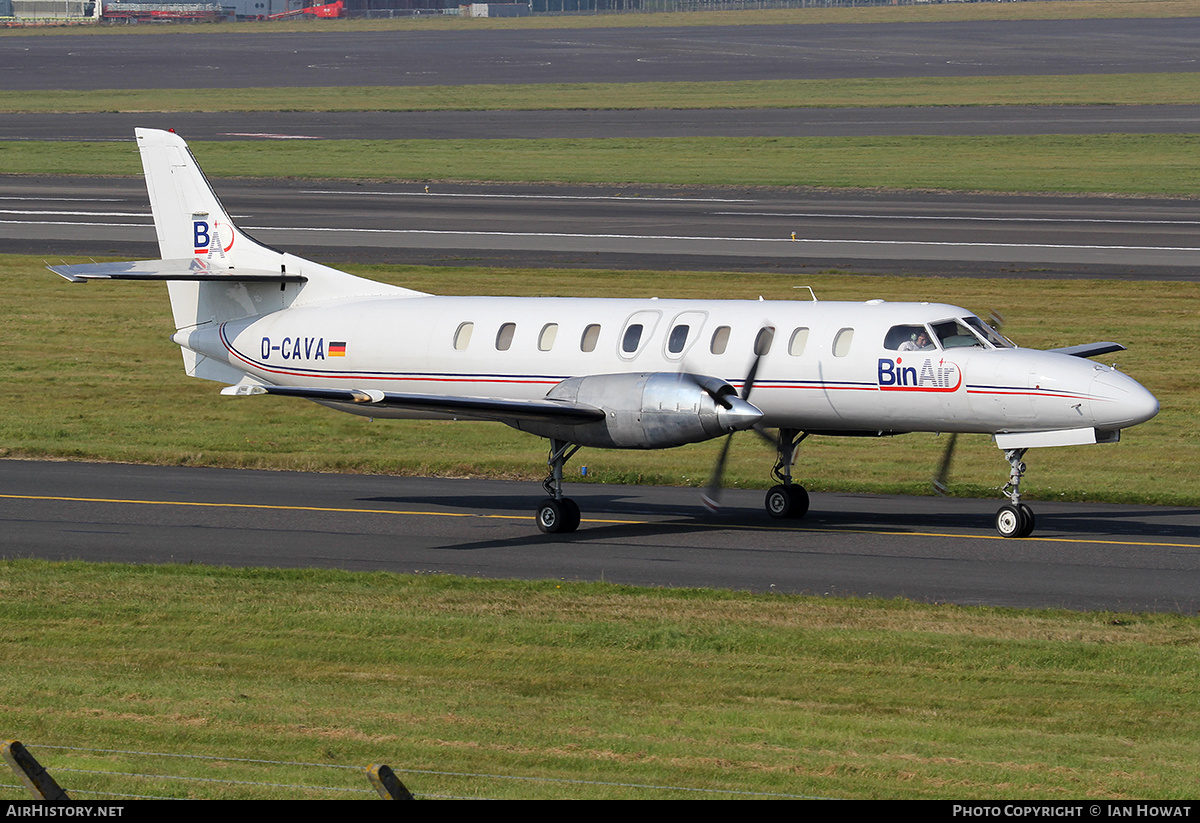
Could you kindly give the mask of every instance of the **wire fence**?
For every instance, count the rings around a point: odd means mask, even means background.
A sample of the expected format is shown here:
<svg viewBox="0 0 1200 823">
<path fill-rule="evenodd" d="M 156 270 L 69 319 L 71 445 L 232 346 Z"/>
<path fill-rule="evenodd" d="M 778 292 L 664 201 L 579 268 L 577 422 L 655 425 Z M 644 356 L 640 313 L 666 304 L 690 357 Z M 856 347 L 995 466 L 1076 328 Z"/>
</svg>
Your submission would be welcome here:
<svg viewBox="0 0 1200 823">
<path fill-rule="evenodd" d="M 371 799 L 379 797 L 367 781 L 367 767 L 329 763 L 232 757 L 210 754 L 193 754 L 35 744 L 24 744 L 70 796 L 83 799 L 174 800 L 199 798 L 256 799 L 266 796 L 317 799 Z M 405 775 L 407 787 L 417 799 L 487 800 L 513 797 L 512 791 L 489 795 L 488 787 L 498 783 L 520 783 L 562 788 L 561 792 L 539 792 L 539 796 L 567 799 L 576 795 L 570 788 L 601 788 L 616 793 L 630 789 L 642 796 L 712 798 L 826 799 L 806 795 L 743 790 L 729 787 L 703 787 L 491 773 L 402 768 L 391 766 L 396 775 Z M 114 759 L 126 764 L 135 763 L 134 770 L 83 767 L 82 763 Z M 265 771 L 306 778 L 286 780 L 252 779 L 255 772 Z M 25 795 L 23 785 L 3 781 L 0 786 L 11 799 Z M 181 774 L 166 764 L 190 760 L 198 773 Z M 207 769 L 221 769 L 223 776 L 199 773 Z M 421 791 L 422 783 L 438 787 L 435 791 Z"/>
</svg>

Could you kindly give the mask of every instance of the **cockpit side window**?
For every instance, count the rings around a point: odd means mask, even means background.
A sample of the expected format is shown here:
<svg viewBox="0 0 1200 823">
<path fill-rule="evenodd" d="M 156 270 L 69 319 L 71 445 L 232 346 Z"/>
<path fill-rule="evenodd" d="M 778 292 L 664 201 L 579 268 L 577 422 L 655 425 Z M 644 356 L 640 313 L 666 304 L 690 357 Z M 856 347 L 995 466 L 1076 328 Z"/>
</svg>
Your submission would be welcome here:
<svg viewBox="0 0 1200 823">
<path fill-rule="evenodd" d="M 932 324 L 933 331 L 943 349 L 971 347 L 985 348 L 984 343 L 972 331 L 968 326 L 954 319 Z"/>
<path fill-rule="evenodd" d="M 895 325 L 885 334 L 884 348 L 896 351 L 909 351 L 930 350 L 936 348 L 931 336 L 924 325 Z"/>
</svg>

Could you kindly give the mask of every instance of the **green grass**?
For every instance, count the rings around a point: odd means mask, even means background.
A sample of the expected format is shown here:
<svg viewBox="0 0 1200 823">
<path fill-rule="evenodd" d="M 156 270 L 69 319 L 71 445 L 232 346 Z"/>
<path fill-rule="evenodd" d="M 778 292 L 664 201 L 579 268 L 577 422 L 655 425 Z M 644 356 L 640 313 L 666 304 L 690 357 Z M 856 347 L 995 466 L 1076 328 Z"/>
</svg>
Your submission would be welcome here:
<svg viewBox="0 0 1200 823">
<path fill-rule="evenodd" d="M 1192 73 L 937 78 L 880 78 L 806 80 L 612 83 L 560 83 L 493 85 L 205 89 L 147 89 L 0 91 L 0 112 L 177 112 L 181 101 L 187 101 L 188 111 L 369 111 L 722 109 L 838 107 L 1197 104 L 1200 100 L 1200 85 Z"/>
<path fill-rule="evenodd" d="M 545 471 L 545 442 L 499 425 L 417 421 L 370 421 L 288 398 L 221 398 L 218 384 L 185 377 L 177 348 L 166 339 L 173 330 L 162 284 L 68 284 L 42 268 L 40 259 L 0 257 L 0 304 L 5 306 L 6 353 L 0 364 L 0 455 L 233 467 L 541 479 Z M 890 278 L 832 274 L 804 276 L 822 299 L 899 299 L 947 301 L 983 314 L 994 308 L 1008 317 L 1007 330 L 1020 344 L 1040 348 L 1109 339 L 1129 345 L 1130 352 L 1108 357 L 1153 390 L 1164 407 L 1157 419 L 1129 431 L 1120 445 L 1037 450 L 1022 489 L 1030 498 L 1200 504 L 1200 438 L 1193 423 L 1200 415 L 1200 283 Z M 441 294 L 494 294 L 796 299 L 797 276 L 714 272 L 631 272 L 349 267 L 371 277 Z M 812 490 L 927 493 L 944 441 L 928 434 L 877 440 L 814 437 L 804 444 L 797 467 L 798 478 Z M 704 485 L 720 445 L 716 441 L 678 449 L 645 452 L 584 450 L 569 464 L 569 481 L 578 481 L 578 466 L 587 465 L 591 481 Z M 987 436 L 961 437 L 952 481 L 958 494 L 991 497 L 1007 476 L 1007 465 Z M 773 458 L 767 448 L 749 435 L 738 438 L 727 473 L 731 486 L 766 487 Z"/>
<path fill-rule="evenodd" d="M 0 656 L 0 729 L 25 743 L 69 790 L 199 798 L 357 797 L 340 793 L 272 787 L 278 783 L 367 789 L 363 772 L 235 762 L 242 758 L 352 766 L 387 762 L 418 795 L 502 798 L 717 798 L 685 789 L 845 798 L 1130 799 L 1194 798 L 1200 760 L 1195 664 L 1200 629 L 1194 617 L 1040 612 L 554 582 L 506 582 L 309 570 L 237 570 L 188 566 L 133 566 L 0 560 Z M 142 779 L 148 772 L 256 783 L 251 785 Z M 131 754 L 129 750 L 215 756 L 215 760 L 167 759 Z M 485 773 L 575 783 L 487 779 Z M 48 745 L 119 750 L 106 753 L 51 749 Z M 0 789 L 3 798 L 22 798 L 23 789 Z"/>
<path fill-rule="evenodd" d="M 190 146 L 211 177 L 234 176 L 369 179 L 517 181 L 580 183 L 758 186 L 795 186 L 1194 195 L 1200 190 L 1200 166 L 1194 161 L 1200 148 L 1200 135 L 1117 135 L 1089 136 L 892 137 L 826 138 L 672 138 L 604 139 L 323 141 L 319 153 L 309 141 L 257 141 L 195 142 Z M 0 141 L 0 167 L 13 174 L 137 175 L 140 169 L 136 147 L 131 143 L 61 143 Z"/>
</svg>

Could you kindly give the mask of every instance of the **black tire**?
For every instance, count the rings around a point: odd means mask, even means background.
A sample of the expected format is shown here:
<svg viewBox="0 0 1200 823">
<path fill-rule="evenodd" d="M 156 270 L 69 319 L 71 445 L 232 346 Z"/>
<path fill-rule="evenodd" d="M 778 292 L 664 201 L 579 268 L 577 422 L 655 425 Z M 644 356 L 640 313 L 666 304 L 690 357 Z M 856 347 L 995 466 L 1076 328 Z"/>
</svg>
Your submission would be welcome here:
<svg viewBox="0 0 1200 823">
<path fill-rule="evenodd" d="M 559 502 L 563 506 L 566 519 L 562 532 L 573 532 L 578 529 L 581 519 L 581 511 L 577 503 L 572 498 L 562 498 Z"/>
<path fill-rule="evenodd" d="M 1034 530 L 1036 521 L 1033 511 L 1028 505 L 1021 503 L 1019 508 L 1026 522 L 1018 536 L 1023 538 L 1031 535 Z"/>
<path fill-rule="evenodd" d="M 548 534 L 555 534 L 571 532 L 577 529 L 580 521 L 580 512 L 578 506 L 569 499 L 556 500 L 552 498 L 547 498 L 538 505 L 535 517 L 539 530 Z"/>
<path fill-rule="evenodd" d="M 793 519 L 799 519 L 804 517 L 808 512 L 810 503 L 808 494 L 805 488 L 798 485 L 793 484 L 786 487 L 793 499 L 792 508 L 789 517 Z"/>
<path fill-rule="evenodd" d="M 1004 538 L 1018 538 L 1024 536 L 1022 532 L 1027 527 L 1027 519 L 1019 507 L 1007 503 L 997 511 L 995 523 L 996 530 Z"/>
</svg>

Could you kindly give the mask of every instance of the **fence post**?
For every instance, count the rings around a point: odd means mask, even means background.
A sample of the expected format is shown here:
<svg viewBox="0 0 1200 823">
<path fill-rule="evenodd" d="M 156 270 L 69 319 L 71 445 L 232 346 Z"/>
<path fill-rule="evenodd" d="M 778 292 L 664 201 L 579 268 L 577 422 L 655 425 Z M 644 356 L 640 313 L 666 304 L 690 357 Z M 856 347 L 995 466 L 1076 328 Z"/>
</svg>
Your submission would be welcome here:
<svg viewBox="0 0 1200 823">
<path fill-rule="evenodd" d="M 3 758 L 33 795 L 35 799 L 53 801 L 70 801 L 67 794 L 19 741 L 4 740 L 3 745 Z"/>
<path fill-rule="evenodd" d="M 413 796 L 399 780 L 389 766 L 380 764 L 373 764 L 367 770 L 369 780 L 383 800 L 414 800 Z"/>
</svg>

